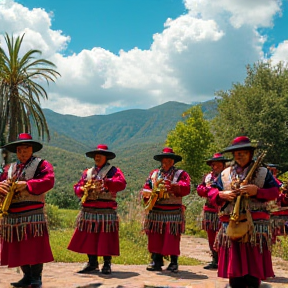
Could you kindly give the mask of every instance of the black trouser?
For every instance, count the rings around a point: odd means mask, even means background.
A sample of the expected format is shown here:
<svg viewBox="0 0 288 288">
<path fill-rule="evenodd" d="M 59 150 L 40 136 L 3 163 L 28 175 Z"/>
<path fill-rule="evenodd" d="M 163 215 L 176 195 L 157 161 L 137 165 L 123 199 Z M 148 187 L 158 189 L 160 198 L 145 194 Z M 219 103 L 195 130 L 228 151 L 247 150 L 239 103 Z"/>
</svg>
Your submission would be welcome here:
<svg viewBox="0 0 288 288">
<path fill-rule="evenodd" d="M 96 255 L 87 254 L 88 256 L 89 262 L 91 266 L 97 266 L 98 264 L 98 256 Z M 111 263 L 111 261 L 112 257 L 110 256 L 103 256 L 103 258 L 104 262 Z"/>
</svg>

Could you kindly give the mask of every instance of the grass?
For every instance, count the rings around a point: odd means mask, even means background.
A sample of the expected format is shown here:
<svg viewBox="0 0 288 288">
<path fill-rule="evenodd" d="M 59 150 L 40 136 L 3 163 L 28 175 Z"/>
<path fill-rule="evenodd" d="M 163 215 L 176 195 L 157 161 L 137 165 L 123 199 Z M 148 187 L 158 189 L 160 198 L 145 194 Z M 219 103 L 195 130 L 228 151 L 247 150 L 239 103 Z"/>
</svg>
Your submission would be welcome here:
<svg viewBox="0 0 288 288">
<path fill-rule="evenodd" d="M 87 262 L 87 255 L 73 252 L 67 249 L 67 247 L 74 232 L 74 225 L 78 210 L 57 209 L 59 208 L 54 206 L 52 207 L 47 207 L 47 211 L 49 222 L 55 223 L 50 227 L 50 242 L 54 257 L 55 262 L 63 262 L 67 263 L 76 262 Z M 120 223 L 120 228 L 119 232 L 120 236 L 120 256 L 116 257 L 113 257 L 113 263 L 128 265 L 145 265 L 150 262 L 150 255 L 147 249 L 147 236 L 141 232 L 141 225 L 139 221 L 131 220 L 126 220 L 121 222 Z M 201 262 L 193 258 L 179 256 L 179 265 L 199 265 Z M 99 258 L 99 263 L 103 260 Z"/>
</svg>

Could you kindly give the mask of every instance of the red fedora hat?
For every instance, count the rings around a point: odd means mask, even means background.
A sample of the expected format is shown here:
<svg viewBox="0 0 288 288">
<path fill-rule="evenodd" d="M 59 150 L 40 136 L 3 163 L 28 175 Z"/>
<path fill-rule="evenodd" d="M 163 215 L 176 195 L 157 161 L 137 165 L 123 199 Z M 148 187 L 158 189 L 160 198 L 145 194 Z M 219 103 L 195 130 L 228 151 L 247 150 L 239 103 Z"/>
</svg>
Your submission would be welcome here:
<svg viewBox="0 0 288 288">
<path fill-rule="evenodd" d="M 18 135 L 17 141 L 12 142 L 7 144 L 0 148 L 2 148 L 6 149 L 10 152 L 15 153 L 17 152 L 17 146 L 24 145 L 26 144 L 32 146 L 33 150 L 33 153 L 41 150 L 43 146 L 41 143 L 33 140 L 31 135 L 28 133 L 22 133 Z"/>
<path fill-rule="evenodd" d="M 108 150 L 108 146 L 104 144 L 100 144 L 95 148 L 97 149 L 87 152 L 86 151 L 86 156 L 94 159 L 96 154 L 101 154 L 106 156 L 108 161 L 109 160 L 114 159 L 116 156 L 117 155 L 113 152 Z"/>
<path fill-rule="evenodd" d="M 155 155 L 153 158 L 158 161 L 160 161 L 164 158 L 170 158 L 174 160 L 174 163 L 176 163 L 180 161 L 182 161 L 182 157 L 180 155 L 176 155 L 173 150 L 173 149 L 169 147 L 165 147 L 162 151 L 162 153 L 160 154 Z"/>
<path fill-rule="evenodd" d="M 229 159 L 224 157 L 222 153 L 216 153 L 210 158 L 205 160 L 208 166 L 209 165 L 212 163 L 210 162 L 228 162 L 232 160 Z"/>
<path fill-rule="evenodd" d="M 254 150 L 259 147 L 255 146 L 254 144 L 253 146 L 250 140 L 247 136 L 238 136 L 240 137 L 236 137 L 232 142 L 230 146 L 225 148 L 222 152 L 222 153 L 231 152 L 238 150 Z"/>
</svg>

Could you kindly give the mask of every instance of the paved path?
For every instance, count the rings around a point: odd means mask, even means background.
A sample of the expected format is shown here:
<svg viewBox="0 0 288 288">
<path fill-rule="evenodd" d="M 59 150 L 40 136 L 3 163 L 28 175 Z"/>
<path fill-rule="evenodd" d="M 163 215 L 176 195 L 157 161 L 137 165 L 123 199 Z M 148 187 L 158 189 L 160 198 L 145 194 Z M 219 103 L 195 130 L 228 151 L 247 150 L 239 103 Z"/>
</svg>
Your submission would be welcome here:
<svg viewBox="0 0 288 288">
<path fill-rule="evenodd" d="M 167 288 L 171 287 L 178 288 L 224 288 L 228 281 L 217 277 L 217 271 L 211 271 L 203 269 L 203 265 L 199 266 L 180 266 L 180 273 L 172 273 L 167 271 L 157 272 L 152 272 L 146 271 L 146 265 L 122 265 L 112 264 L 112 275 L 104 275 L 100 273 L 82 275 L 74 272 L 83 267 L 83 263 L 53 263 L 44 264 L 43 279 L 43 288 L 94 288 L 99 287 L 114 288 L 140 288 L 163 287 Z M 207 241 L 206 239 L 197 238 L 189 236 L 183 236 L 181 242 L 181 249 L 182 255 L 198 259 L 204 263 L 209 262 L 210 258 Z M 288 262 L 277 258 L 273 258 L 276 277 L 270 281 L 263 283 L 265 287 L 288 287 Z M 20 279 L 23 274 L 18 274 L 15 268 L 11 269 L 4 267 L 0 267 L 0 288 L 6 288 L 10 287 L 10 282 Z M 165 261 L 165 265 L 170 264 Z"/>
</svg>

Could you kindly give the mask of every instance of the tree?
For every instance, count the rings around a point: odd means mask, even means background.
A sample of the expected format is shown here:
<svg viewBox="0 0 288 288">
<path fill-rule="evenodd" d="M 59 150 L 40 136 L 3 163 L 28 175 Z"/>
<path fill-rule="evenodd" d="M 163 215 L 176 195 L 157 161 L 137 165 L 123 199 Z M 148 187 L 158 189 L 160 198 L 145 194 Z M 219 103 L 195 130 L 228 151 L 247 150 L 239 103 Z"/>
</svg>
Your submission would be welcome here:
<svg viewBox="0 0 288 288">
<path fill-rule="evenodd" d="M 213 150 L 214 146 L 213 136 L 210 130 L 210 126 L 209 121 L 204 119 L 201 107 L 199 105 L 191 107 L 182 115 L 186 118 L 184 122 L 178 122 L 174 130 L 173 130 L 168 133 L 166 142 L 167 146 L 172 147 L 176 154 L 178 154 L 182 156 L 181 166 L 190 174 L 192 183 L 197 184 L 201 179 L 203 175 L 209 168 L 204 160 L 208 158 Z"/>
<path fill-rule="evenodd" d="M 48 99 L 48 95 L 44 88 L 39 83 L 44 80 L 49 86 L 49 81 L 55 82 L 55 80 L 60 74 L 54 69 L 56 66 L 50 61 L 43 59 L 36 59 L 37 54 L 41 54 L 40 50 L 29 50 L 21 58 L 19 54 L 24 35 L 15 38 L 10 36 L 6 32 L 5 37 L 4 36 L 8 52 L 7 55 L 0 45 L 0 133 L 2 142 L 8 142 L 16 140 L 19 133 L 24 132 L 32 132 L 32 127 L 36 127 L 39 136 L 43 139 L 46 135 L 49 141 L 50 136 L 48 126 L 44 115 L 40 106 L 40 98 Z"/>
<path fill-rule="evenodd" d="M 267 155 L 264 161 L 281 165 L 287 162 L 288 148 L 287 144 L 288 138 L 288 71 L 287 66 L 280 62 L 274 67 L 270 62 L 266 63 L 260 62 L 251 66 L 247 65 L 247 75 L 243 84 L 238 83 L 233 85 L 232 89 L 228 91 L 220 91 L 216 93 L 220 97 L 218 105 L 218 114 L 212 121 L 212 130 L 215 135 L 215 141 L 222 147 L 228 146 L 235 137 L 241 135 L 247 135 L 252 140 L 258 141 L 267 148 Z"/>
</svg>

